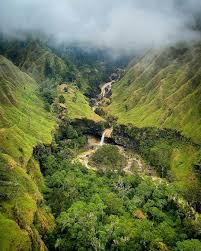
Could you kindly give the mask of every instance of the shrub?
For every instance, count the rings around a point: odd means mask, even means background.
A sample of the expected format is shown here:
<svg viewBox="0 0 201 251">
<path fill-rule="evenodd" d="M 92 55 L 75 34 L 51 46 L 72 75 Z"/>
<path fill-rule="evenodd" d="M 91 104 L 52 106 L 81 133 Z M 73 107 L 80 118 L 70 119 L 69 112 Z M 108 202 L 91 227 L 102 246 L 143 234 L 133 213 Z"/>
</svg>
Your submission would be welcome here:
<svg viewBox="0 0 201 251">
<path fill-rule="evenodd" d="M 65 103 L 65 97 L 62 95 L 60 95 L 58 99 L 59 103 Z"/>
</svg>

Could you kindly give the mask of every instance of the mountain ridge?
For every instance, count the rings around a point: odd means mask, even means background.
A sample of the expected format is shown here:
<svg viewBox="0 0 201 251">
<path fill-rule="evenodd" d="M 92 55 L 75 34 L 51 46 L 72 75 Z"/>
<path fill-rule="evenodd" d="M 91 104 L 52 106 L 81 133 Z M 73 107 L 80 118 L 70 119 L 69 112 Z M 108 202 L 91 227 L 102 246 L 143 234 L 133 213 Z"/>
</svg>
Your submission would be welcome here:
<svg viewBox="0 0 201 251">
<path fill-rule="evenodd" d="M 40 190 L 44 187 L 43 178 L 38 163 L 32 158 L 33 148 L 40 143 L 50 144 L 52 140 L 52 132 L 55 126 L 55 122 L 53 118 L 44 108 L 44 104 L 42 100 L 38 95 L 38 84 L 29 76 L 18 68 L 10 61 L 2 56 L 0 56 L 0 111 L 1 115 L 0 122 L 0 173 L 1 177 L 0 200 L 1 209 L 0 218 L 0 242 L 1 250 L 30 250 L 33 244 L 31 238 L 35 239 L 35 247 L 39 250 L 46 250 L 45 246 L 41 238 L 38 230 L 34 221 L 35 216 L 38 215 L 41 226 L 46 226 L 46 231 L 52 228 L 54 224 L 52 216 L 49 213 L 43 206 L 38 205 L 44 201 Z"/>
<path fill-rule="evenodd" d="M 177 49 L 173 47 L 165 50 L 148 53 L 137 63 L 130 67 L 122 79 L 113 86 L 113 92 L 112 103 L 107 110 L 113 115 L 118 116 L 118 123 L 131 123 L 137 127 L 155 126 L 161 128 L 172 128 L 182 132 L 186 137 L 190 137 L 197 143 L 201 143 L 201 113 L 200 108 L 201 86 L 200 82 L 201 66 L 199 62 L 199 58 L 201 54 L 201 48 L 200 44 L 190 48 L 186 47 Z"/>
</svg>

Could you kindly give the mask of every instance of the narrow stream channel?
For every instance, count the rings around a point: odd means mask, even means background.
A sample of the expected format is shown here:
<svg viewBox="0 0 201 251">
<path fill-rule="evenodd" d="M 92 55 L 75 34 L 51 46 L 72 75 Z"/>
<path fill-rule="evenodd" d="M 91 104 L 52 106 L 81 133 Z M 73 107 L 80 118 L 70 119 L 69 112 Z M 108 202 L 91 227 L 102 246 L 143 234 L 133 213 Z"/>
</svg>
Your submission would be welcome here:
<svg viewBox="0 0 201 251">
<path fill-rule="evenodd" d="M 101 91 L 97 98 L 96 99 L 94 106 L 92 108 L 93 111 L 95 111 L 95 109 L 99 107 L 103 99 L 107 97 L 108 96 L 110 96 L 112 88 L 112 84 L 116 82 L 117 81 L 113 80 L 111 81 L 106 83 L 101 87 Z"/>
<path fill-rule="evenodd" d="M 110 138 L 112 133 L 113 128 L 112 127 L 105 129 L 102 133 L 101 140 L 96 137 L 91 135 L 88 135 L 88 149 L 84 152 L 77 156 L 76 161 L 80 162 L 85 166 L 90 169 L 96 169 L 89 165 L 89 160 L 92 155 L 97 151 L 97 149 L 105 144 L 112 144 L 110 143 L 105 142 L 105 138 Z M 140 156 L 135 153 L 128 153 L 128 151 L 121 146 L 117 146 L 122 155 L 124 156 L 126 160 L 126 164 L 124 170 L 126 172 L 131 174 L 132 172 L 133 167 L 135 167 L 135 170 L 142 172 L 144 170 L 144 166 L 145 166 L 144 162 L 140 157 Z M 101 92 L 98 96 L 94 105 L 92 108 L 93 111 L 100 106 L 103 99 L 107 97 L 108 98 L 111 94 L 111 90 L 112 86 L 115 82 L 114 80 L 104 84 L 101 88 Z"/>
</svg>

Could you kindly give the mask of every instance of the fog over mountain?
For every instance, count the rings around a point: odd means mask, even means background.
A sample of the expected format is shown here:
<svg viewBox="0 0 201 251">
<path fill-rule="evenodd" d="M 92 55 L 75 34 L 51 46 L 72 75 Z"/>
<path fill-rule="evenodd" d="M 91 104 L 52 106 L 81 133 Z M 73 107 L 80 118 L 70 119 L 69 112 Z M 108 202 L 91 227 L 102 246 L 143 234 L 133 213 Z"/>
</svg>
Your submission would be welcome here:
<svg viewBox="0 0 201 251">
<path fill-rule="evenodd" d="M 183 41 L 189 41 L 199 38 L 199 33 L 195 30 L 196 18 L 201 12 L 201 0 L 170 0 L 166 1 L 156 0 L 104 0 L 100 1 L 90 0 L 22 0 L 0 0 L 0 31 L 9 36 L 15 37 L 19 37 L 26 33 L 34 32 L 43 33 L 59 42 L 86 42 L 98 46 L 104 46 L 117 49 L 128 48 L 146 48 L 152 46 L 156 46 Z"/>
</svg>

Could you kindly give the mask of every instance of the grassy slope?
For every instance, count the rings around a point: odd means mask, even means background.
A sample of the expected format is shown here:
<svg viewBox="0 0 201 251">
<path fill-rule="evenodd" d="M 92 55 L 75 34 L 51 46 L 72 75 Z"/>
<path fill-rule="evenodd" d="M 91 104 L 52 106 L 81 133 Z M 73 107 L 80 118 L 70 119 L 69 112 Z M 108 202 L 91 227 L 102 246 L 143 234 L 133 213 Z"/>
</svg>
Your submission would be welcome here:
<svg viewBox="0 0 201 251">
<path fill-rule="evenodd" d="M 116 143 L 123 145 L 128 145 L 132 148 L 136 149 L 151 166 L 155 168 L 162 177 L 167 177 L 173 182 L 177 185 L 178 189 L 184 193 L 187 194 L 189 190 L 196 190 L 200 189 L 200 181 L 195 172 L 193 166 L 198 163 L 201 157 L 201 150 L 200 146 L 195 144 L 191 141 L 183 137 L 175 131 L 168 129 L 160 129 L 152 127 L 146 128 L 140 128 L 134 127 L 130 124 L 131 125 L 116 125 L 113 129 L 113 137 Z M 194 193 L 193 194 L 189 193 L 188 195 L 193 197 Z"/>
<path fill-rule="evenodd" d="M 62 83 L 69 83 L 73 79 L 77 79 L 78 83 L 81 81 L 83 91 L 84 85 L 83 81 L 83 77 L 81 77 L 79 72 L 74 65 L 65 58 L 65 62 L 42 43 L 38 41 L 33 41 L 22 43 L 18 41 L 9 42 L 8 43 L 2 42 L 0 44 L 0 51 L 13 60 L 22 70 L 26 72 L 35 79 L 36 79 L 42 88 L 54 92 L 58 85 Z M 88 104 L 87 100 L 81 92 L 74 88 L 73 91 L 77 98 L 77 99 L 73 101 L 73 95 L 63 95 L 67 97 L 66 99 L 68 108 L 68 114 L 70 118 L 86 118 L 94 120 L 98 122 L 102 119 L 93 112 Z M 91 70 L 83 66 L 84 70 Z M 87 89 L 88 85 L 85 86 Z"/>
<path fill-rule="evenodd" d="M 178 49 L 172 48 L 160 51 L 152 52 L 147 53 L 139 62 L 131 66 L 123 78 L 113 88 L 113 97 L 111 106 L 108 108 L 109 112 L 118 116 L 120 123 L 131 123 L 138 127 L 155 126 L 165 128 L 173 128 L 182 132 L 185 136 L 190 137 L 197 143 L 201 143 L 201 84 L 200 78 L 201 76 L 201 64 L 200 60 L 201 52 L 201 44 L 190 48 L 182 48 Z"/>
<path fill-rule="evenodd" d="M 51 143 L 51 133 L 54 123 L 50 115 L 44 110 L 42 101 L 36 96 L 37 86 L 36 82 L 27 75 L 28 74 L 23 73 L 9 61 L 1 56 L 0 58 L 0 79 L 1 83 L 6 83 L 8 90 L 3 90 L 1 85 L 1 96 L 7 97 L 7 100 L 0 97 L 1 106 L 0 107 L 1 116 L 0 125 L 0 134 L 1 150 L 5 153 L 13 157 L 17 162 L 23 151 L 24 163 L 26 165 L 31 156 L 33 146 L 41 141 L 47 143 Z"/>
<path fill-rule="evenodd" d="M 54 78 L 54 82 L 55 80 L 59 81 L 67 79 L 72 75 L 72 73 L 76 74 L 77 72 L 75 68 L 72 64 L 65 62 L 59 57 L 53 53 L 52 54 L 51 50 L 43 46 L 37 42 L 33 42 L 28 45 L 28 46 L 25 51 L 25 56 L 24 61 L 20 63 L 20 68 L 24 70 L 35 79 L 39 81 L 43 81 L 47 79 L 48 78 Z"/>
<path fill-rule="evenodd" d="M 189 49 L 182 48 L 178 49 L 172 48 L 166 50 L 151 52 L 144 56 L 141 60 L 130 67 L 123 78 L 119 82 L 113 86 L 113 94 L 112 103 L 108 109 L 109 113 L 118 116 L 118 123 L 126 124 L 130 123 L 140 128 L 144 127 L 171 128 L 176 129 L 186 136 L 191 138 L 195 143 L 201 143 L 201 77 L 201 64 L 200 60 L 201 52 L 201 46 L 197 45 Z M 157 156 L 162 166 L 167 162 L 170 167 L 173 179 L 178 185 L 180 189 L 185 191 L 190 186 L 196 189 L 201 185 L 193 170 L 193 165 L 197 163 L 201 157 L 201 150 L 189 144 L 170 144 L 167 140 L 163 139 L 161 143 L 157 141 L 154 147 L 149 149 L 151 156 Z"/>
<path fill-rule="evenodd" d="M 170 168 L 172 180 L 177 186 L 179 190 L 189 196 L 189 200 L 192 195 L 188 194 L 190 189 L 191 191 L 195 190 L 200 189 L 200 181 L 195 172 L 193 166 L 198 163 L 201 157 L 201 148 L 190 143 L 186 143 L 175 140 L 175 142 L 171 140 L 163 139 L 155 142 L 155 145 L 149 149 L 150 153 L 150 159 L 156 159 L 158 163 L 162 166 L 169 166 Z"/>
<path fill-rule="evenodd" d="M 47 78 L 52 79 L 54 79 L 54 82 L 70 78 L 78 73 L 73 64 L 69 62 L 65 62 L 59 57 L 55 54 L 43 43 L 39 41 L 32 40 L 24 42 L 16 41 L 8 41 L 0 40 L 0 53 L 11 60 L 16 65 L 22 70 L 26 72 L 35 79 L 39 82 L 47 80 Z"/>
<path fill-rule="evenodd" d="M 73 64 L 72 64 L 66 60 L 64 61 L 41 43 L 36 41 L 25 43 L 24 47 L 19 42 L 7 43 L 2 50 L 9 58 L 12 58 L 17 65 L 40 83 L 40 86 L 43 86 L 47 89 L 51 90 L 55 89 L 58 84 L 69 82 L 68 80 L 73 76 L 79 79 L 80 74 Z M 59 88 L 59 93 L 64 95 L 66 98 L 66 103 L 68 111 L 68 116 L 73 119 L 76 118 L 85 118 L 93 120 L 97 122 L 102 121 L 102 119 L 92 111 L 84 95 L 77 89 L 72 86 L 74 85 L 67 85 L 71 87 L 69 88 L 70 92 L 66 94 Z M 65 86 L 65 83 L 59 86 Z M 15 59 L 12 55 L 16 55 Z"/>
<path fill-rule="evenodd" d="M 63 106 L 67 108 L 67 116 L 72 119 L 77 119 L 86 118 L 90 120 L 94 120 L 95 122 L 99 122 L 104 120 L 99 116 L 93 112 L 85 96 L 74 86 L 70 84 L 63 84 L 58 87 L 58 92 L 59 94 L 64 96 L 65 98 L 65 106 Z M 66 87 L 68 91 L 66 93 L 64 90 L 65 86 Z"/>
<path fill-rule="evenodd" d="M 51 227 L 52 221 L 50 216 L 38 206 L 43 200 L 39 190 L 41 184 L 42 187 L 42 177 L 36 163 L 31 159 L 33 147 L 41 141 L 47 144 L 51 142 L 51 133 L 54 127 L 55 123 L 48 113 L 43 109 L 43 103 L 36 94 L 37 88 L 37 83 L 26 74 L 22 72 L 8 60 L 0 55 L 0 163 L 1 175 L 0 202 L 1 206 L 0 227 L 0 245 L 3 250 L 29 250 L 31 243 L 31 237 L 35 242 L 34 246 L 40 250 L 44 250 L 44 246 L 36 229 L 33 224 L 35 217 L 43 212 L 43 216 L 36 218 L 43 218 L 45 222 L 40 225 L 47 225 Z M 4 230 L 9 228 L 9 232 Z"/>
</svg>

